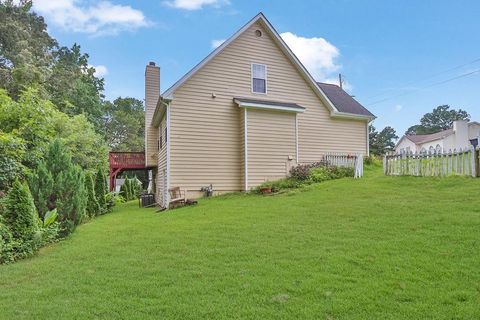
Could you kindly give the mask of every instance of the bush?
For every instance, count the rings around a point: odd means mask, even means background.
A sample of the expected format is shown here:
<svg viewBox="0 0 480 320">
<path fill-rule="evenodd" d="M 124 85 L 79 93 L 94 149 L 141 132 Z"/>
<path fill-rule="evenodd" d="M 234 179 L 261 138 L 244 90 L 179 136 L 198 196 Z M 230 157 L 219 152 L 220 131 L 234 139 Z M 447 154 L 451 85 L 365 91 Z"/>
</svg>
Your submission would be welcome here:
<svg viewBox="0 0 480 320">
<path fill-rule="evenodd" d="M 100 214 L 106 213 L 108 209 L 107 210 L 106 196 L 108 192 L 107 179 L 105 174 L 103 170 L 102 169 L 98 169 L 98 170 L 95 177 L 95 195 L 99 204 L 100 208 Z"/>
<path fill-rule="evenodd" d="M 28 186 L 16 180 L 13 185 L 4 202 L 4 218 L 6 224 L 12 233 L 13 238 L 18 241 L 25 242 L 33 240 L 35 234 L 38 230 L 37 219 L 38 221 L 38 215 Z"/>
<path fill-rule="evenodd" d="M 39 246 L 38 229 L 38 215 L 28 186 L 16 180 L 13 184 L 7 196 L 3 201 L 3 217 L 0 223 L 0 234 L 1 238 L 0 243 L 1 247 L 0 252 L 0 260 L 4 263 L 13 261 L 30 256 L 36 251 Z"/>
<path fill-rule="evenodd" d="M 300 180 L 305 180 L 309 179 L 311 169 L 327 166 L 329 164 L 325 161 L 319 161 L 321 162 L 317 162 L 308 164 L 301 164 L 294 167 L 290 170 L 290 176 L 293 178 Z"/>
<path fill-rule="evenodd" d="M 259 192 L 264 188 L 271 188 L 273 193 L 281 190 L 298 188 L 304 186 L 314 183 L 317 183 L 329 180 L 347 177 L 354 177 L 354 168 L 331 166 L 326 162 L 317 162 L 311 164 L 299 165 L 291 169 L 291 176 L 290 177 L 274 181 L 268 181 L 257 187 L 254 191 Z"/>
<path fill-rule="evenodd" d="M 87 203 L 87 196 L 85 188 L 85 177 L 81 168 L 77 165 L 73 165 L 70 155 L 59 140 L 55 140 L 49 147 L 45 160 L 40 162 L 37 168 L 30 179 L 34 198 L 39 214 L 42 219 L 48 211 L 55 209 L 58 211 L 58 219 L 60 226 L 60 235 L 65 236 L 72 232 L 77 225 L 81 222 L 84 216 Z"/>
<path fill-rule="evenodd" d="M 322 166 L 324 167 L 315 168 L 310 171 L 310 180 L 315 183 L 317 183 L 333 179 L 335 177 L 334 176 L 331 171 L 328 167 Z"/>
<path fill-rule="evenodd" d="M 85 177 L 85 191 L 87 195 L 87 199 L 86 212 L 88 215 L 92 217 L 100 214 L 101 210 L 100 206 L 95 193 L 95 188 L 93 175 L 89 173 Z"/>
<path fill-rule="evenodd" d="M 14 248 L 15 244 L 13 238 L 12 233 L 4 222 L 2 217 L 0 214 L 0 264 L 12 262 L 15 260 Z"/>
</svg>

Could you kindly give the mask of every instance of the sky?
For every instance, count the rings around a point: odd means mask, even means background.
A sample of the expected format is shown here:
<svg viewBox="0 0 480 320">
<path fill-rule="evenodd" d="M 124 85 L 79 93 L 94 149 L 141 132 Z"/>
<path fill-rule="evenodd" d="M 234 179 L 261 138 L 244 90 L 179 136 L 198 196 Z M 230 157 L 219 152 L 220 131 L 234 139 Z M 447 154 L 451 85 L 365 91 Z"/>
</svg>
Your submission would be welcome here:
<svg viewBox="0 0 480 320">
<path fill-rule="evenodd" d="M 34 0 L 34 10 L 45 17 L 49 32 L 61 45 L 70 46 L 77 42 L 90 56 L 90 63 L 105 80 L 105 94 L 108 99 L 128 96 L 144 99 L 144 67 L 151 60 L 161 67 L 161 92 L 166 89 L 259 12 L 263 12 L 316 80 L 336 83 L 340 72 L 344 78 L 346 90 L 378 117 L 373 124 L 378 129 L 392 125 L 400 136 L 410 126 L 418 123 L 421 116 L 437 106 L 445 104 L 468 111 L 474 121 L 480 121 L 480 21 L 478 17 L 480 1 L 406 0 L 333 0 L 301 1 L 193 0 Z"/>
</svg>

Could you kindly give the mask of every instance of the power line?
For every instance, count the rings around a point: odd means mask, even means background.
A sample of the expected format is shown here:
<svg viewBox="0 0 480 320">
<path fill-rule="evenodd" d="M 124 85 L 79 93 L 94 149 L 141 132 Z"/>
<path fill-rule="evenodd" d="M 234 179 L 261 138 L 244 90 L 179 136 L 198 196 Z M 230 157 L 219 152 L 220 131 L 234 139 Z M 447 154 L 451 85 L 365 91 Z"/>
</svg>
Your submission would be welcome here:
<svg viewBox="0 0 480 320">
<path fill-rule="evenodd" d="M 423 78 L 419 80 L 414 80 L 406 83 L 400 87 L 398 88 L 394 88 L 372 96 L 366 97 L 365 100 L 367 100 L 378 97 L 397 90 L 401 89 L 401 87 L 405 87 L 409 85 L 420 83 L 426 80 L 428 80 L 436 77 L 445 73 L 453 71 L 478 62 L 480 62 L 480 58 L 478 58 L 471 61 L 445 70 L 434 74 Z"/>
<path fill-rule="evenodd" d="M 456 80 L 465 77 L 480 73 L 480 69 L 476 69 L 476 70 L 451 78 L 438 82 L 426 86 L 412 91 L 401 94 L 396 95 L 379 100 L 374 102 L 370 104 L 368 104 L 368 106 L 372 106 L 379 103 L 395 98 L 413 93 L 420 90 L 423 90 L 436 86 Z"/>
</svg>

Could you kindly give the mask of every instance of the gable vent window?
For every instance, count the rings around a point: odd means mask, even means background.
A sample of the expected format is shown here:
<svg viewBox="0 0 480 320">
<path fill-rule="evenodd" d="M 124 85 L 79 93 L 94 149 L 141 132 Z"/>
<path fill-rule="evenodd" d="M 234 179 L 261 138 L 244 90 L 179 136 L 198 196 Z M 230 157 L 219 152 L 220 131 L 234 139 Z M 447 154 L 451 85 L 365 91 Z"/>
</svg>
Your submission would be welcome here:
<svg viewBox="0 0 480 320">
<path fill-rule="evenodd" d="M 261 93 L 266 94 L 267 92 L 267 85 L 266 81 L 267 77 L 267 72 L 266 67 L 265 65 L 257 64 L 252 64 L 252 92 L 255 93 Z"/>
</svg>

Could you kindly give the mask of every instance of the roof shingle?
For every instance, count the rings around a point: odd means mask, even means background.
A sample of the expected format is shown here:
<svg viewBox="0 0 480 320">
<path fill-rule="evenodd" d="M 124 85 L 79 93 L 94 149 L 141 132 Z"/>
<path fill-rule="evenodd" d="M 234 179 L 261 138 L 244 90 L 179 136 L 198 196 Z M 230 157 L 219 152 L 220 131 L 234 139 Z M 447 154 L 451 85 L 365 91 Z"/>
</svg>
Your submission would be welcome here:
<svg viewBox="0 0 480 320">
<path fill-rule="evenodd" d="M 338 111 L 357 115 L 375 117 L 375 116 L 358 102 L 341 88 L 337 85 L 317 82 L 317 84 L 325 94 L 335 107 Z"/>
</svg>

